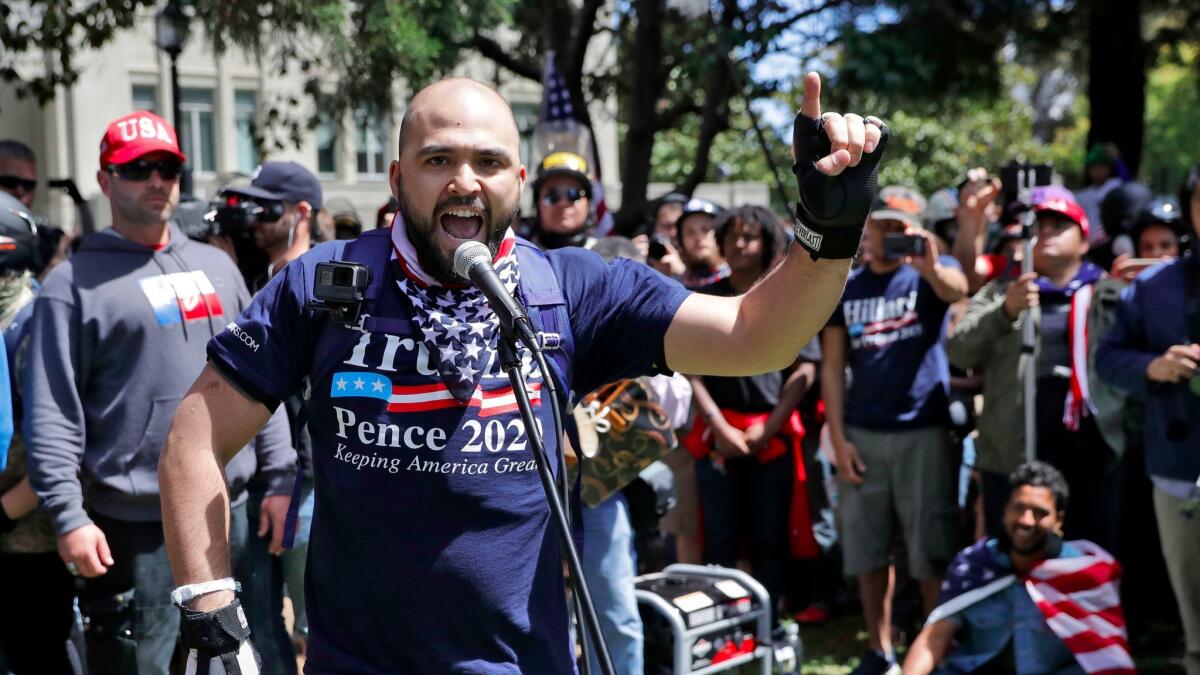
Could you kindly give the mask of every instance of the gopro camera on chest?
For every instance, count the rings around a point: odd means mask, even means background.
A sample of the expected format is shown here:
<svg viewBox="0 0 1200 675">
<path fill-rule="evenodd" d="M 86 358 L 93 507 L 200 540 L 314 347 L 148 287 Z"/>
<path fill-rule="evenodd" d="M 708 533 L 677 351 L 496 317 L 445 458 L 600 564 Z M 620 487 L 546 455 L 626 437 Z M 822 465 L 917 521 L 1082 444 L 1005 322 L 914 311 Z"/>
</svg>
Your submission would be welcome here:
<svg viewBox="0 0 1200 675">
<path fill-rule="evenodd" d="M 313 298 L 310 302 L 310 310 L 328 313 L 333 321 L 353 326 L 358 323 L 367 288 L 371 278 L 371 270 L 363 264 L 335 260 L 316 264 L 313 291 Z"/>
</svg>

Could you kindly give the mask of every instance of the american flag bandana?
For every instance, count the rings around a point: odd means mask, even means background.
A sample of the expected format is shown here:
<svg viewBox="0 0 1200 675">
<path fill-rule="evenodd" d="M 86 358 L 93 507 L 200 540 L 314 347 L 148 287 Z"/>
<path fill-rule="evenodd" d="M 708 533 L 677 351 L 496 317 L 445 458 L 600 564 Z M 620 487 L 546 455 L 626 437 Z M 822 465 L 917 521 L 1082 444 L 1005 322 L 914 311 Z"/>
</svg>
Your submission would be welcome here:
<svg viewBox="0 0 1200 675">
<path fill-rule="evenodd" d="M 1083 554 L 1075 557 L 1047 559 L 1035 566 L 1026 577 L 1020 579 L 1008 568 L 997 562 L 985 539 L 960 552 L 948 568 L 937 605 L 928 617 L 926 625 L 942 620 L 1017 582 L 1021 582 L 1045 618 L 1048 626 L 1063 642 L 1086 673 L 1116 675 L 1136 672 L 1129 649 L 1124 617 L 1119 594 L 1120 565 L 1102 548 L 1086 540 L 1067 542 Z"/>
<path fill-rule="evenodd" d="M 397 212 L 392 227 L 393 256 L 404 273 L 398 277 L 398 288 L 410 301 L 413 308 L 412 319 L 445 386 L 459 404 L 467 404 L 476 394 L 483 373 L 494 359 L 497 348 L 499 321 L 481 292 L 473 286 L 449 287 L 440 285 L 420 267 L 416 252 L 407 235 L 403 218 Z M 515 237 L 510 228 L 506 233 L 493 264 L 508 293 L 513 294 L 518 287 L 519 277 L 514 251 Z"/>
</svg>

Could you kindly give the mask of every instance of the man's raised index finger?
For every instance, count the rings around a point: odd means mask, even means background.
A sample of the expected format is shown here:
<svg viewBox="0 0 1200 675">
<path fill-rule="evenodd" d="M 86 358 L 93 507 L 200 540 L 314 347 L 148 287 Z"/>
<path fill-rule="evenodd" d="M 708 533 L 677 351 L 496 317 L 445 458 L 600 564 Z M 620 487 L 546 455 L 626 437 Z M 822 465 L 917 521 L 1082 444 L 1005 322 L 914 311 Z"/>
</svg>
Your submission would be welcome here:
<svg viewBox="0 0 1200 675">
<path fill-rule="evenodd" d="M 806 74 L 803 86 L 803 98 L 800 110 L 801 114 L 812 119 L 818 119 L 821 115 L 820 97 L 821 89 L 821 83 L 819 74 L 813 71 Z"/>
</svg>

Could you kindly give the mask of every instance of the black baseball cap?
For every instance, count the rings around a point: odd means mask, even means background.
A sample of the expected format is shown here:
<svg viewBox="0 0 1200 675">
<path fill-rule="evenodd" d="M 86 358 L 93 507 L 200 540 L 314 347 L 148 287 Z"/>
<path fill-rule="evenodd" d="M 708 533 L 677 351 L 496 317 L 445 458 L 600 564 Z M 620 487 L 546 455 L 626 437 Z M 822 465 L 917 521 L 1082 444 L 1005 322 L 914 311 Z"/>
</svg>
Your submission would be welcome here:
<svg viewBox="0 0 1200 675">
<path fill-rule="evenodd" d="M 312 172 L 295 162 L 285 162 L 274 161 L 261 164 L 255 171 L 249 186 L 225 188 L 224 192 L 251 198 L 255 198 L 296 203 L 303 201 L 308 202 L 314 210 L 321 208 L 323 203 L 323 193 L 320 183 Z"/>
</svg>

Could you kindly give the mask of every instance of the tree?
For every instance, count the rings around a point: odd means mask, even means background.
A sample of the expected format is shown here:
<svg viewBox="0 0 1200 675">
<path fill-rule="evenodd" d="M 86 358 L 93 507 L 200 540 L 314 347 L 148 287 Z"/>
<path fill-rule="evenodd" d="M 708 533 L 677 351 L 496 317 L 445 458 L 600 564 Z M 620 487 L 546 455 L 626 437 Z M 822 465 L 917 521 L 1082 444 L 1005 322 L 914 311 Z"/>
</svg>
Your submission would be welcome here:
<svg viewBox="0 0 1200 675">
<path fill-rule="evenodd" d="M 506 23 L 514 0 L 480 0 L 391 2 L 387 0 L 274 0 L 254 3 L 237 0 L 180 0 L 193 25 L 193 38 L 199 26 L 218 53 L 235 46 L 260 55 L 282 74 L 297 67 L 304 76 L 304 91 L 269 104 L 266 119 L 298 145 L 302 126 L 316 126 L 319 114 L 336 120 L 361 109 L 375 115 L 393 112 L 395 97 L 390 83 L 403 81 L 415 87 L 456 66 L 478 31 Z M 42 104 L 53 97 L 58 86 L 70 86 L 78 77 L 77 55 L 80 51 L 100 49 L 159 4 L 159 0 L 102 0 L 83 4 L 53 0 L 23 0 L 0 4 L 0 78 L 14 87 L 18 96 L 33 96 Z M 299 114 L 302 95 L 309 99 L 308 114 Z M 45 59 L 30 58 L 45 54 Z"/>
</svg>

